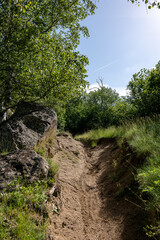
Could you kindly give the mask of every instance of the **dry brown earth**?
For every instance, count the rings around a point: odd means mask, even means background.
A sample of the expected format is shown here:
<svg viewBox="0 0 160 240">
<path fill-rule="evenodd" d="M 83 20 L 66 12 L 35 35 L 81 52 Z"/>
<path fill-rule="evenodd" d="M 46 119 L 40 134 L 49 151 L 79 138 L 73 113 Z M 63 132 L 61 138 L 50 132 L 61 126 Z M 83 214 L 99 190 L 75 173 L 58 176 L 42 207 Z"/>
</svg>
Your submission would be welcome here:
<svg viewBox="0 0 160 240">
<path fill-rule="evenodd" d="M 137 207 L 123 198 L 117 196 L 116 192 L 118 191 L 117 186 L 112 179 L 113 167 L 113 161 L 116 154 L 117 148 L 116 144 L 114 140 L 110 140 L 103 142 L 94 149 L 87 149 L 82 143 L 75 141 L 69 134 L 59 134 L 53 149 L 52 148 L 53 159 L 59 166 L 59 173 L 56 182 L 56 189 L 48 204 L 50 224 L 48 240 L 142 240 L 146 239 L 142 232 L 141 221 L 143 218 L 143 212 Z"/>
</svg>

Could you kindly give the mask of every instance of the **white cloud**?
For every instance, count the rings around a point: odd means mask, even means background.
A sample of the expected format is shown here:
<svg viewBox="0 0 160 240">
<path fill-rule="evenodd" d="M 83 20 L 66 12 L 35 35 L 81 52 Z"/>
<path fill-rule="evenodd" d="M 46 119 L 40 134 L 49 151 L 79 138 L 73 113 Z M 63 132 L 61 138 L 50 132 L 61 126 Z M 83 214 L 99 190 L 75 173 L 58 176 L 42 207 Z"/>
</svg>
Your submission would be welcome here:
<svg viewBox="0 0 160 240">
<path fill-rule="evenodd" d="M 128 92 L 128 90 L 126 90 L 126 87 L 118 87 L 113 89 L 117 90 L 115 91 L 118 92 L 120 96 L 127 96 Z"/>
<path fill-rule="evenodd" d="M 93 91 L 97 91 L 96 90 L 101 88 L 99 87 L 98 83 L 96 83 L 89 85 L 89 87 L 87 88 L 87 92 Z M 108 85 L 104 84 L 103 85 L 104 87 L 108 87 Z"/>
<path fill-rule="evenodd" d="M 101 88 L 99 87 L 98 83 L 94 83 L 90 85 L 89 86 L 87 89 L 87 93 L 91 92 L 92 91 L 96 91 L 96 90 Z M 110 87 L 106 84 L 103 84 L 104 87 Z"/>
<path fill-rule="evenodd" d="M 117 94 L 118 92 L 120 96 L 126 96 L 128 94 L 128 90 L 127 92 L 126 87 L 118 87 L 114 88 L 111 88 L 115 90 L 116 90 Z M 96 83 L 94 84 L 89 85 L 88 89 L 87 87 L 87 93 L 89 93 L 91 91 L 95 91 L 100 88 L 98 84 L 99 83 Z M 102 85 L 105 87 L 111 87 L 106 84 Z"/>
</svg>

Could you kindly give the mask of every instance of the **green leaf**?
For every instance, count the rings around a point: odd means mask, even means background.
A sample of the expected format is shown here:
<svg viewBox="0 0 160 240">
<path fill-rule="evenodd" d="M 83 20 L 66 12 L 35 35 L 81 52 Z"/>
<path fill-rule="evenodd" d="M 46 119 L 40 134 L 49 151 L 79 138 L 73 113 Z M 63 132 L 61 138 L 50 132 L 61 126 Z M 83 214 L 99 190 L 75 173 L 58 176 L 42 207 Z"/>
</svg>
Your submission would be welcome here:
<svg viewBox="0 0 160 240">
<path fill-rule="evenodd" d="M 1 88 L 0 95 L 0 113 L 4 109 L 17 104 L 20 100 L 24 99 L 29 101 L 34 100 L 43 100 L 52 95 L 63 98 L 69 98 L 74 94 L 81 93 L 86 84 L 85 80 L 86 74 L 86 66 L 88 63 L 88 59 L 76 51 L 80 41 L 80 37 L 81 31 L 85 36 L 89 36 L 88 29 L 80 24 L 86 17 L 94 13 L 96 8 L 94 1 L 88 0 L 83 1 L 79 0 L 45 1 L 47 0 L 35 1 L 37 0 L 24 1 L 20 0 L 16 5 L 14 1 L 3 1 L 0 5 L 0 33 L 1 31 L 0 40 L 1 47 L 0 50 L 0 69 L 2 69 L 0 76 L 0 84 Z M 5 39 L 8 39 L 6 44 Z"/>
</svg>

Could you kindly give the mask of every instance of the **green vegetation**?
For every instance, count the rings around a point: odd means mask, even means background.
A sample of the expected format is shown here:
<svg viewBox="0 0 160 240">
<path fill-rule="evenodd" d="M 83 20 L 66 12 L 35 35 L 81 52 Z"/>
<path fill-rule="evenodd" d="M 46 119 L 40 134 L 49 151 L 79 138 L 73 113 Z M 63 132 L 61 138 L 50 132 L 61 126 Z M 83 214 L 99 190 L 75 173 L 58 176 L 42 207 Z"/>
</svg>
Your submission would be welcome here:
<svg viewBox="0 0 160 240">
<path fill-rule="evenodd" d="M 64 111 L 64 115 L 63 119 L 61 114 L 60 116 L 60 123 L 62 120 L 65 125 L 65 130 L 69 131 L 74 135 L 80 133 L 86 132 L 93 129 L 105 128 L 114 125 L 120 125 L 124 121 L 131 119 L 135 116 L 137 112 L 135 106 L 131 104 L 130 99 L 126 98 L 121 98 L 116 91 L 110 88 L 102 86 L 98 90 L 92 91 L 88 93 L 84 93 L 78 97 L 71 99 L 67 104 L 63 106 Z"/>
<path fill-rule="evenodd" d="M 136 149 L 136 152 L 141 154 L 142 153 L 150 157 L 150 155 L 154 155 L 158 157 L 159 157 L 158 153 L 160 150 L 160 116 L 156 116 L 152 118 L 149 117 L 136 119 L 134 122 L 129 122 L 123 125 L 124 131 L 121 131 L 121 140 L 126 139 L 129 144 L 135 149 Z"/>
<path fill-rule="evenodd" d="M 52 187 L 55 181 L 54 176 L 57 174 L 58 170 L 58 165 L 54 163 L 52 159 L 53 155 L 51 151 L 50 150 L 52 147 L 54 143 L 53 142 L 53 138 L 55 137 L 55 133 L 53 134 L 48 134 L 48 135 L 45 140 L 39 141 L 39 142 L 34 148 L 35 151 L 39 154 L 46 159 L 50 167 L 48 175 L 47 183 L 49 187 Z"/>
<path fill-rule="evenodd" d="M 156 236 L 159 232 L 160 227 L 159 223 L 160 203 L 160 116 L 156 116 L 152 118 L 147 117 L 145 118 L 140 118 L 133 122 L 127 122 L 121 126 L 117 127 L 112 127 L 105 129 L 93 130 L 87 133 L 82 135 L 76 136 L 76 138 L 86 143 L 91 143 L 89 144 L 97 143 L 100 138 L 116 138 L 122 153 L 124 150 L 125 154 L 129 154 L 132 159 L 132 165 L 136 167 L 135 181 L 138 181 L 139 187 L 141 203 L 146 210 L 150 213 L 152 222 L 156 225 L 147 228 L 151 229 L 147 231 L 147 234 L 151 236 Z M 122 170 L 123 162 L 121 162 L 118 166 L 118 171 Z M 121 161 L 125 161 L 125 158 L 128 158 L 128 156 L 123 155 L 123 159 Z M 130 153 L 127 152 L 127 147 L 126 142 L 130 149 Z M 137 164 L 137 158 L 139 158 L 139 162 Z M 113 165 L 119 164 L 114 162 Z"/>
<path fill-rule="evenodd" d="M 103 81 L 99 81 L 99 89 L 87 93 L 85 90 L 87 83 L 85 79 L 87 73 L 86 68 L 89 59 L 77 51 L 81 35 L 89 36 L 88 29 L 80 24 L 88 16 L 94 14 L 96 7 L 93 0 L 63 0 L 59 1 L 45 0 L 2 0 L 0 4 L 0 67 L 1 71 L 0 78 L 0 123 L 8 109 L 14 110 L 20 100 L 39 101 L 54 108 L 58 115 L 58 129 L 70 131 L 73 135 L 88 132 L 75 138 L 95 147 L 101 138 L 116 138 L 121 148 L 128 146 L 132 152 L 143 159 L 137 167 L 136 180 L 139 184 L 139 189 L 141 190 L 143 203 L 148 211 L 152 212 L 152 218 L 156 219 L 157 225 L 150 226 L 148 235 L 157 234 L 159 230 L 160 196 L 160 116 L 152 118 L 156 114 L 160 114 L 160 62 L 151 70 L 143 69 L 134 75 L 128 85 L 129 95 L 125 97 L 120 97 L 115 90 L 103 86 Z M 37 152 L 47 159 L 50 165 L 50 171 L 47 181 L 29 185 L 19 184 L 16 191 L 9 193 L 5 192 L 0 194 L 0 238 L 4 240 L 8 239 L 31 240 L 45 239 L 46 233 L 46 215 L 45 204 L 47 188 L 53 184 L 57 166 L 53 164 L 51 148 L 53 143 L 51 137 L 41 142 L 34 148 Z M 160 8 L 160 4 L 157 0 L 151 3 L 147 0 L 127 0 L 136 3 L 144 2 L 149 8 L 156 7 Z M 9 143 L 1 154 L 5 154 L 11 147 Z M 119 195 L 124 192 L 121 188 Z"/>
<path fill-rule="evenodd" d="M 113 138 L 117 136 L 117 128 L 113 126 L 110 127 L 106 129 L 102 129 L 92 130 L 86 133 L 80 135 L 76 135 L 75 138 L 75 139 L 83 142 L 84 143 L 93 147 L 95 147 L 99 141 L 100 140 L 103 138 Z"/>
<path fill-rule="evenodd" d="M 25 180 L 21 180 L 15 181 L 12 184 L 16 186 L 16 190 L 12 192 L 4 192 L 0 193 L 0 240 L 9 240 L 13 239 L 20 240 L 46 240 L 47 236 L 48 214 L 46 204 L 48 197 L 47 193 L 49 188 L 54 184 L 55 180 L 55 176 L 58 170 L 58 166 L 55 164 L 51 158 L 52 156 L 48 154 L 48 147 L 51 147 L 53 145 L 53 141 L 50 136 L 43 140 L 38 144 L 40 145 L 35 146 L 35 151 L 44 157 L 48 162 L 50 167 L 48 175 L 47 180 L 43 180 L 30 184 L 26 183 Z"/>
<path fill-rule="evenodd" d="M 133 121 L 140 117 L 152 116 L 156 114 L 160 114 L 160 101 L 159 103 L 160 95 L 160 62 L 158 62 L 154 69 L 149 70 L 145 69 L 140 70 L 140 72 L 134 74 L 127 87 L 129 91 L 128 96 L 124 97 L 120 97 L 116 91 L 103 85 L 103 81 L 101 79 L 98 83 L 99 85 L 99 89 L 94 89 L 88 93 L 86 92 L 69 100 L 67 103 L 62 101 L 60 102 L 52 102 L 51 106 L 55 106 L 59 119 L 59 128 L 63 130 L 64 129 L 71 132 L 74 135 L 83 133 L 93 129 L 106 128 L 113 125 L 118 126 L 122 125 L 124 121 L 125 122 L 131 120 Z"/>
<path fill-rule="evenodd" d="M 129 91 L 130 89 L 130 94 L 129 99 L 130 97 L 130 102 L 136 109 L 138 117 L 139 116 L 151 116 L 154 114 L 159 114 L 160 112 L 160 101 L 159 103 L 160 95 L 160 62 L 158 62 L 154 69 L 149 70 L 145 69 L 143 69 L 139 72 L 133 75 L 133 77 L 129 83 L 128 86 Z"/>
<path fill-rule="evenodd" d="M 47 220 L 47 212 L 45 204 L 45 200 L 47 200 L 47 196 L 45 193 L 47 189 L 47 183 L 42 181 L 41 182 L 26 186 L 19 186 L 17 190 L 9 193 L 5 192 L 0 194 L 0 239 L 5 240 L 17 239 L 26 240 L 42 240 L 46 239 L 47 230 L 46 226 Z"/>
<path fill-rule="evenodd" d="M 102 85 L 100 85 L 100 89 L 86 93 L 69 101 L 65 107 L 66 111 L 65 114 L 65 118 L 66 122 L 65 129 L 70 131 L 73 134 L 82 133 L 84 132 L 92 129 L 103 128 L 110 125 L 115 121 L 113 108 L 120 99 L 118 93 L 110 88 L 105 87 Z"/>
<path fill-rule="evenodd" d="M 146 4 L 149 10 L 150 9 L 151 9 L 156 6 L 158 8 L 160 8 L 160 2 L 156 0 L 156 1 L 143 0 L 139 1 L 141 0 L 127 0 L 130 1 L 133 3 L 135 3 L 139 5 L 141 2 Z"/>
<path fill-rule="evenodd" d="M 87 83 L 85 80 L 86 72 L 85 68 L 88 63 L 88 58 L 77 51 L 77 47 L 80 42 L 80 35 L 89 36 L 88 29 L 80 24 L 87 16 L 94 14 L 96 7 L 92 0 L 87 0 L 83 1 L 79 0 L 64 0 L 58 1 L 46 0 L 12 0 L 6 1 L 2 0 L 0 6 L 0 67 L 1 71 L 0 78 L 0 115 L 4 114 L 8 108 L 13 108 L 21 99 L 28 101 L 34 100 L 39 101 L 44 101 L 51 96 L 55 98 L 64 99 L 83 91 Z"/>
</svg>

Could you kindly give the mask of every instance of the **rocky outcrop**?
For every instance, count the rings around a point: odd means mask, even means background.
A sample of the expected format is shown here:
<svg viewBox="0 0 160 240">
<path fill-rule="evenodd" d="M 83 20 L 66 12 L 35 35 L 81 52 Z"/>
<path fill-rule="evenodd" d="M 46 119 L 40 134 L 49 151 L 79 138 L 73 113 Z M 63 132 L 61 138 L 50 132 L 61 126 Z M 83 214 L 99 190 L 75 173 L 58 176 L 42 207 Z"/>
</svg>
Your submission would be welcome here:
<svg viewBox="0 0 160 240">
<path fill-rule="evenodd" d="M 46 178 L 48 174 L 49 168 L 48 162 L 41 156 L 35 152 L 31 150 L 19 150 L 3 156 L 0 156 L 0 191 L 8 190 L 12 190 L 16 188 L 16 182 L 14 185 L 14 181 L 19 179 L 23 179 L 27 182 L 30 183 Z"/>
<path fill-rule="evenodd" d="M 17 108 L 15 112 L 10 118 L 10 119 L 6 121 L 1 123 L 0 128 L 0 152 L 5 151 L 11 151 L 21 149 L 32 149 L 34 145 L 36 145 L 39 139 L 43 136 L 48 133 L 50 129 L 56 129 L 57 125 L 57 116 L 55 112 L 50 108 L 38 103 L 20 102 L 17 107 Z"/>
</svg>

